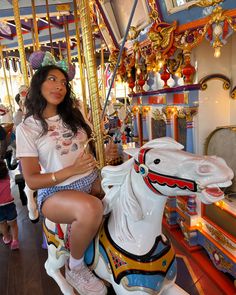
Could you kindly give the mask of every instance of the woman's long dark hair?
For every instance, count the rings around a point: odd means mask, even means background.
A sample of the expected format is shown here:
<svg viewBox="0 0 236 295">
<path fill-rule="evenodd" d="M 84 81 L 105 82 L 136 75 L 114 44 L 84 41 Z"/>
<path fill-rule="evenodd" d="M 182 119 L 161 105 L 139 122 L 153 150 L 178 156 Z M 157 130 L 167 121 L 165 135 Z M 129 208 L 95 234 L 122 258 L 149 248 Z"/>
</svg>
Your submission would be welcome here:
<svg viewBox="0 0 236 295">
<path fill-rule="evenodd" d="M 26 98 L 25 103 L 26 112 L 25 119 L 31 116 L 35 117 L 37 119 L 41 122 L 43 130 L 42 135 L 47 133 L 48 129 L 48 125 L 46 121 L 43 117 L 43 112 L 46 107 L 47 103 L 41 92 L 41 88 L 43 83 L 46 79 L 50 71 L 55 69 L 61 71 L 65 77 L 67 82 L 66 89 L 66 94 L 63 101 L 59 104 L 57 108 L 58 114 L 67 128 L 71 129 L 75 136 L 79 128 L 82 128 L 86 131 L 88 138 L 91 136 L 91 129 L 85 120 L 82 114 L 79 109 L 74 106 L 75 95 L 74 94 L 69 83 L 68 75 L 64 70 L 55 65 L 49 65 L 40 68 L 33 76 L 31 82 L 29 91 Z"/>
</svg>

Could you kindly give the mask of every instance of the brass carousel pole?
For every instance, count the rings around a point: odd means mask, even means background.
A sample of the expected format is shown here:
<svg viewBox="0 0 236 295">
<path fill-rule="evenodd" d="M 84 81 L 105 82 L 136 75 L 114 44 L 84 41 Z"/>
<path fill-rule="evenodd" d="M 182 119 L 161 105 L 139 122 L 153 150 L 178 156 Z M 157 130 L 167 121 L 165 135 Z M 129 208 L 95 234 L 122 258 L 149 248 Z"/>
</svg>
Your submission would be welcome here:
<svg viewBox="0 0 236 295">
<path fill-rule="evenodd" d="M 59 59 L 62 60 L 63 58 L 61 46 L 61 41 L 58 41 L 59 55 Z"/>
<path fill-rule="evenodd" d="M 10 104 L 11 111 L 13 111 L 14 113 L 15 109 L 13 98 L 13 89 L 12 85 L 11 70 L 10 61 L 7 50 L 6 52 L 6 56 L 5 59 L 7 62 L 7 63 L 9 66 L 8 73 L 9 71 L 9 78 L 11 93 L 11 95 L 8 95 L 9 102 Z"/>
<path fill-rule="evenodd" d="M 21 28 L 21 24 L 19 10 L 18 0 L 14 0 L 12 1 L 14 16 L 15 22 L 19 48 L 19 53 L 21 62 L 21 66 L 23 74 L 24 82 L 25 85 L 29 86 L 28 71 L 26 63 L 26 56 L 24 48 L 24 43 Z"/>
<path fill-rule="evenodd" d="M 34 43 L 33 45 L 35 50 L 39 50 L 40 46 L 39 45 L 39 39 L 38 32 L 37 21 L 36 14 L 35 5 L 35 1 L 33 0 L 31 0 L 32 8 L 33 23 L 34 39 Z"/>
<path fill-rule="evenodd" d="M 64 24 L 65 36 L 66 42 L 67 56 L 67 60 L 69 64 L 71 61 L 71 54 L 70 43 L 69 32 L 68 23 L 67 16 L 65 15 L 63 16 L 64 20 Z"/>
<path fill-rule="evenodd" d="M 84 69 L 82 59 L 81 48 L 80 35 L 78 23 L 78 17 L 76 0 L 73 0 L 74 6 L 74 13 L 75 23 L 76 35 L 77 43 L 78 59 L 80 71 L 80 77 L 82 93 L 84 109 L 84 113 L 87 118 L 87 104 L 86 91 L 85 84 Z"/>
<path fill-rule="evenodd" d="M 94 48 L 92 32 L 92 27 L 90 18 L 89 1 L 85 0 L 78 0 L 78 5 L 79 5 L 81 25 L 82 32 L 83 48 L 85 57 L 88 79 L 89 91 L 92 110 L 93 124 L 96 137 L 96 149 L 99 163 L 102 168 L 105 164 L 104 148 L 103 137 L 101 127 L 101 122 L 99 102 L 99 95 L 97 74 L 96 67 L 96 62 L 94 52 Z"/>
<path fill-rule="evenodd" d="M 104 54 L 104 47 L 102 43 L 101 44 L 101 74 L 102 84 L 101 82 L 102 88 L 102 94 L 103 100 L 105 103 L 106 95 L 106 86 L 105 73 L 105 69 Z"/>
<path fill-rule="evenodd" d="M 51 28 L 51 24 L 49 12 L 48 0 L 46 0 L 46 4 L 47 18 L 48 25 L 49 31 L 50 42 L 51 54 L 54 55 L 53 43 L 52 38 Z"/>
<path fill-rule="evenodd" d="M 0 59 L 2 64 L 4 76 L 6 88 L 7 92 L 8 102 L 11 109 L 12 112 L 12 106 L 10 96 L 8 84 L 7 79 L 5 64 L 4 60 L 3 55 L 2 45 L 0 45 Z"/>
</svg>

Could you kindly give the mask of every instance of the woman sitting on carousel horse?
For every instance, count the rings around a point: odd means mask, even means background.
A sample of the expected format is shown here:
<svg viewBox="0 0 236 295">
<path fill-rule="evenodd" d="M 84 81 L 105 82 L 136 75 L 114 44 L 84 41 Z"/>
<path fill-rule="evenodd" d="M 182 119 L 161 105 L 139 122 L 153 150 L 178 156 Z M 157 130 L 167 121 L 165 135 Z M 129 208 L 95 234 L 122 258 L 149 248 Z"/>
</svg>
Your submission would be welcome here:
<svg viewBox="0 0 236 295">
<path fill-rule="evenodd" d="M 66 266 L 66 277 L 68 281 L 80 294 L 93 295 L 107 294 L 106 288 L 102 281 L 92 274 L 83 262 L 84 252 L 96 233 L 102 220 L 103 212 L 103 205 L 100 199 L 94 196 L 92 190 L 92 184 L 98 179 L 98 172 L 92 146 L 90 146 L 90 153 L 85 153 L 84 144 L 91 136 L 91 129 L 78 108 L 74 107 L 73 101 L 74 97 L 69 82 L 68 74 L 60 67 L 53 65 L 47 65 L 38 69 L 32 78 L 30 88 L 25 102 L 26 112 L 25 118 L 21 124 L 17 126 L 16 137 L 17 157 L 21 160 L 24 178 L 31 189 L 38 190 L 38 207 L 44 216 L 53 222 L 71 225 L 70 248 L 71 252 L 69 260 Z M 106 155 L 111 159 L 117 157 L 117 148 L 115 144 L 111 143 L 106 146 Z"/>
</svg>

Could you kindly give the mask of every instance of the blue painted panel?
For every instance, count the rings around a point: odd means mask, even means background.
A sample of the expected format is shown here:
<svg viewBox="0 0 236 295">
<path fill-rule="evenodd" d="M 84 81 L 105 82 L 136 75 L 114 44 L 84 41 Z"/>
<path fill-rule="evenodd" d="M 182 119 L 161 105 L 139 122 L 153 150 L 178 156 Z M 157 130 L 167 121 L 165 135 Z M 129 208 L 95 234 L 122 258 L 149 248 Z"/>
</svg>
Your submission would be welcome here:
<svg viewBox="0 0 236 295">
<path fill-rule="evenodd" d="M 180 11 L 173 14 L 168 14 L 166 6 L 165 1 L 159 1 L 159 5 L 163 17 L 163 21 L 168 22 L 166 23 L 171 23 L 175 20 L 177 20 L 179 25 L 185 24 L 194 21 L 198 20 L 206 16 L 202 13 L 205 11 L 203 8 L 197 7 L 193 7 L 189 9 Z M 226 10 L 235 9 L 236 7 L 236 1 L 234 0 L 225 0 L 221 5 L 225 11 Z"/>
</svg>

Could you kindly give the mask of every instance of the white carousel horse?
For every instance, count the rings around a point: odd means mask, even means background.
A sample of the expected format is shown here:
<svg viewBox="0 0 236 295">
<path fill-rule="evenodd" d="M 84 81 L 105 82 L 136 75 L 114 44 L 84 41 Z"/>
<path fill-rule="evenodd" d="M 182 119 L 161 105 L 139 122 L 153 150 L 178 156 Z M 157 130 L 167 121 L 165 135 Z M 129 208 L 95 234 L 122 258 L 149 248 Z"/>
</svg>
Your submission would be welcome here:
<svg viewBox="0 0 236 295">
<path fill-rule="evenodd" d="M 102 186 L 106 194 L 104 200 L 105 214 L 108 214 L 96 238 L 87 249 L 85 256 L 85 261 L 95 272 L 99 277 L 112 284 L 116 294 L 123 295 L 160 294 L 188 294 L 175 284 L 176 272 L 176 264 L 174 251 L 169 241 L 162 233 L 162 219 L 167 196 L 196 194 L 202 202 L 208 204 L 218 201 L 225 196 L 219 187 L 225 187 L 230 185 L 233 174 L 232 170 L 228 167 L 223 159 L 213 156 L 199 156 L 180 150 L 184 147 L 170 138 L 160 138 L 149 142 L 139 150 L 133 149 L 134 157 L 119 166 L 107 166 L 102 169 Z M 68 255 L 66 251 L 69 239 L 69 233 L 65 233 L 66 225 L 58 226 L 46 219 L 44 224 L 44 228 L 48 244 L 48 258 L 45 264 L 46 271 L 58 284 L 63 294 L 74 294 L 73 289 L 68 284 L 60 272 L 60 268 L 64 265 Z"/>
</svg>

